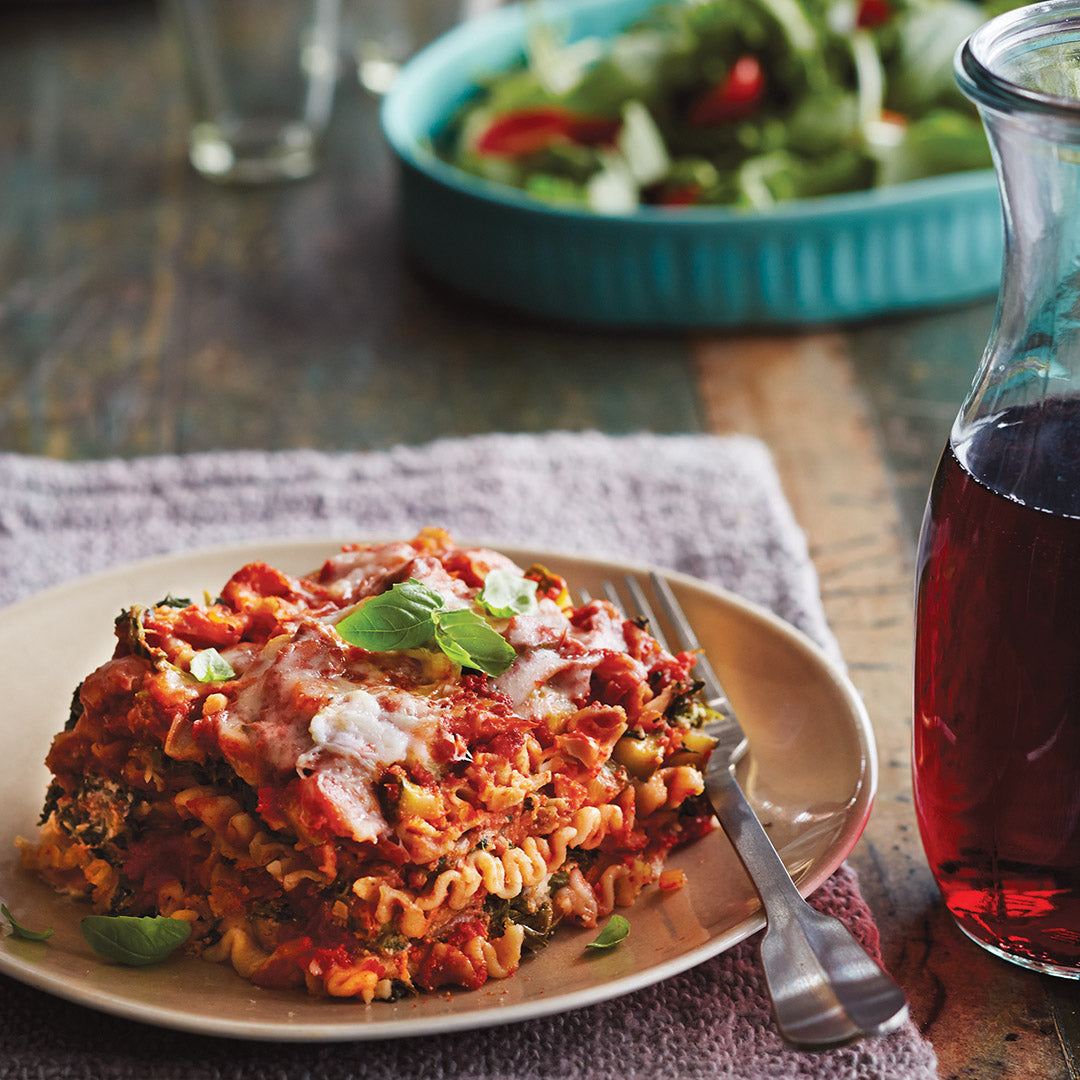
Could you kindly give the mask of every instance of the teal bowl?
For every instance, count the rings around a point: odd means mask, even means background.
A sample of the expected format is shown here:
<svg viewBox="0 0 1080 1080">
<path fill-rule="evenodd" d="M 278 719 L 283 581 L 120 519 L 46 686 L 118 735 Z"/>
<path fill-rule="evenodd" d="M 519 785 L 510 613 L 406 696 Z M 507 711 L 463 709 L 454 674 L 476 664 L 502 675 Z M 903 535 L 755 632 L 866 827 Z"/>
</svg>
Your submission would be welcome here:
<svg viewBox="0 0 1080 1080">
<path fill-rule="evenodd" d="M 874 190 L 789 202 L 764 212 L 716 208 L 641 208 L 627 214 L 605 215 L 545 203 L 518 190 L 473 177 L 439 158 L 432 146 L 485 75 L 508 68 L 523 57 L 527 15 L 523 4 L 514 4 L 460 25 L 417 54 L 404 68 L 381 108 L 382 128 L 399 164 L 399 204 L 405 243 L 419 267 L 456 290 L 512 311 L 575 324 L 614 327 L 716 327 L 807 324 L 858 320 L 882 314 L 949 305 L 992 295 L 999 285 L 1003 240 L 1000 203 L 993 170 L 953 174 Z M 655 0 L 550 0 L 543 9 L 567 28 L 570 40 L 590 35 L 613 36 L 650 7 Z"/>
</svg>

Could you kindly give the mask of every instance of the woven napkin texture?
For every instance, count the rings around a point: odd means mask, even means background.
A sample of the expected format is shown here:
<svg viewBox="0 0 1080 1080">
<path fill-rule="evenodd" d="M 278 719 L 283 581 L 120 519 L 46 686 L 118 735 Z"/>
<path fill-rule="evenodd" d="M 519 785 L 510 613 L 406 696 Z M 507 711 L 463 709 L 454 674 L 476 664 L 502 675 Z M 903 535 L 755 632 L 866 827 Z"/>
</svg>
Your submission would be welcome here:
<svg viewBox="0 0 1080 1080">
<path fill-rule="evenodd" d="M 75 464 L 0 454 L 0 605 L 95 570 L 151 555 L 240 540 L 321 536 L 410 536 L 427 524 L 446 527 L 457 537 L 668 566 L 721 585 L 770 608 L 836 654 L 822 611 L 813 567 L 765 446 L 745 437 L 556 434 L 487 435 L 364 454 L 234 452 Z M 564 1014 L 484 1030 L 386 1041 L 308 1045 L 238 1041 L 160 1030 L 85 1009 L 0 977 L 0 1078 L 132 1080 L 394 1077 L 403 1080 L 471 1080 L 773 1078 L 929 1080 L 937 1075 L 933 1051 L 910 1022 L 890 1036 L 816 1054 L 787 1050 L 774 1031 L 752 939 L 679 975 L 621 998 Z M 871 951 L 878 950 L 878 933 L 852 870 L 845 865 L 812 896 L 814 905 L 840 916 Z"/>
</svg>

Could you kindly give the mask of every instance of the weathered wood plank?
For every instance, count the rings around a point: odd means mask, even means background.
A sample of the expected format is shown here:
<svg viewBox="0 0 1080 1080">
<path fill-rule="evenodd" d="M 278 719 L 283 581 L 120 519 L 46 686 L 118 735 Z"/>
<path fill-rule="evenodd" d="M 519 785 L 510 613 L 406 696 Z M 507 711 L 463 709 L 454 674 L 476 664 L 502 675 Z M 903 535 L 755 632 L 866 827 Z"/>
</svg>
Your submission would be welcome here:
<svg viewBox="0 0 1080 1080">
<path fill-rule="evenodd" d="M 701 341 L 693 353 L 672 337 L 589 334 L 532 324 L 467 303 L 416 278 L 399 248 L 393 214 L 393 172 L 377 126 L 377 102 L 344 80 L 322 172 L 307 184 L 246 191 L 218 188 L 194 176 L 185 159 L 185 121 L 176 70 L 159 34 L 154 4 L 141 1 L 0 12 L 0 369 L 0 448 L 70 458 L 239 447 L 353 449 L 480 431 L 591 427 L 608 432 L 738 430 L 760 435 L 771 445 L 796 514 L 807 530 L 832 625 L 876 725 L 881 755 L 881 796 L 854 860 L 882 928 L 886 957 L 911 994 L 916 1017 L 938 1046 L 944 1077 L 1063 1077 L 1071 1074 L 1057 1044 L 1078 1045 L 1077 988 L 1055 984 L 1045 993 L 1041 980 L 992 959 L 963 938 L 944 915 L 922 856 L 908 800 L 912 536 L 935 456 L 985 340 L 993 305 L 873 323 L 841 333 Z"/>
<path fill-rule="evenodd" d="M 844 334 L 846 354 L 854 368 L 856 379 L 873 413 L 875 426 L 894 483 L 902 516 L 913 538 L 918 530 L 931 478 L 954 418 L 968 390 L 991 330 L 995 303 L 993 298 L 959 307 L 923 313 L 913 317 L 875 320 L 848 328 Z"/>
<path fill-rule="evenodd" d="M 885 960 L 908 992 L 916 1021 L 937 1047 L 943 1078 L 1036 1077 L 1061 1080 L 1069 1076 L 1039 978 L 990 957 L 962 936 L 945 913 L 921 850 L 910 801 L 911 644 L 913 617 L 913 552 L 910 532 L 879 446 L 875 421 L 838 333 L 805 336 L 701 341 L 696 352 L 707 426 L 714 431 L 741 431 L 762 437 L 770 446 L 794 512 L 807 532 L 829 620 L 875 726 L 880 758 L 879 794 L 871 821 L 852 858 L 880 925 Z"/>
<path fill-rule="evenodd" d="M 492 430 L 691 431 L 701 426 L 689 350 L 671 337 L 586 333 L 533 323 L 462 300 L 414 275 L 400 244 L 394 208 L 394 171 L 378 122 L 378 101 L 347 77 L 342 79 L 322 171 L 303 184 L 238 189 L 219 187 L 197 177 L 186 161 L 186 119 L 176 64 L 158 27 L 153 3 L 94 4 L 93 11 L 0 13 L 0 323 L 0 448 L 71 459 L 238 448 L 364 449 Z"/>
</svg>

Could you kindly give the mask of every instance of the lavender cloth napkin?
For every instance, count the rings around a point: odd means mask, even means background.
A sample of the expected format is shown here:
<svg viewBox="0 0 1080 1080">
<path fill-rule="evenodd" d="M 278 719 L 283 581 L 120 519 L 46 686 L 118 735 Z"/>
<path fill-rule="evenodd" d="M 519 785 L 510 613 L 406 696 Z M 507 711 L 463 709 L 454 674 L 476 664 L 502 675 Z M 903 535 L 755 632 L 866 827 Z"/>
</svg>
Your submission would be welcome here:
<svg viewBox="0 0 1080 1080">
<path fill-rule="evenodd" d="M 318 536 L 409 536 L 425 525 L 441 525 L 458 537 L 665 565 L 722 585 L 774 610 L 837 654 L 821 608 L 814 570 L 765 446 L 745 437 L 557 434 L 487 435 L 364 454 L 238 452 L 75 464 L 0 454 L 0 605 L 95 570 L 151 555 L 238 540 Z M 137 1080 L 387 1077 L 422 1080 L 570 1080 L 814 1078 L 818 1080 L 930 1080 L 937 1075 L 933 1051 L 910 1022 L 888 1037 L 816 1054 L 788 1051 L 775 1034 L 752 940 L 679 975 L 621 998 L 565 1014 L 480 1031 L 386 1041 L 314 1045 L 244 1042 L 162 1031 L 85 1009 L 0 977 L 0 1077 Z M 814 905 L 840 916 L 871 951 L 878 950 L 877 930 L 852 870 L 845 865 L 813 896 Z"/>
</svg>

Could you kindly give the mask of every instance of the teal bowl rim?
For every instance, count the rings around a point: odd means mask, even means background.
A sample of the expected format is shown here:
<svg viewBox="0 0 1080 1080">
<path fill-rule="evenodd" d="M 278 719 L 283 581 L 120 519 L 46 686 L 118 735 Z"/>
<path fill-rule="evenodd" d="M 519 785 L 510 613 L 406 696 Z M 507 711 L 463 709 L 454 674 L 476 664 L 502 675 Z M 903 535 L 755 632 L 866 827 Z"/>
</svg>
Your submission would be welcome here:
<svg viewBox="0 0 1080 1080">
<path fill-rule="evenodd" d="M 956 173 L 854 192 L 786 202 L 764 210 L 723 207 L 642 207 L 623 214 L 599 214 L 587 209 L 544 202 L 518 189 L 469 175 L 435 154 L 436 142 L 463 104 L 475 94 L 485 73 L 502 71 L 523 56 L 526 14 L 523 2 L 497 9 L 451 30 L 408 62 L 381 107 L 383 132 L 398 164 L 402 238 L 416 266 L 459 293 L 504 309 L 565 324 L 625 329 L 771 327 L 852 322 L 891 313 L 936 308 L 990 297 L 999 286 L 1004 233 L 996 175 L 992 169 Z M 658 0 L 544 0 L 546 14 L 569 21 L 572 39 L 593 34 L 609 37 Z"/>
<path fill-rule="evenodd" d="M 841 219 L 876 210 L 958 198 L 997 189 L 994 169 L 949 173 L 888 186 L 783 202 L 770 209 L 738 209 L 727 207 L 691 207 L 669 208 L 645 206 L 623 213 L 598 213 L 578 207 L 550 203 L 512 187 L 470 175 L 440 157 L 426 142 L 453 119 L 454 111 L 477 89 L 476 73 L 461 69 L 461 55 L 482 43 L 506 41 L 506 60 L 511 63 L 519 54 L 526 21 L 525 5 L 519 2 L 505 5 L 450 30 L 407 62 L 381 104 L 380 122 L 391 148 L 406 163 L 441 184 L 471 198 L 536 215 L 637 228 L 694 229 L 711 226 L 758 227 L 765 223 L 779 225 Z M 432 74 L 456 71 L 461 91 L 451 111 L 442 113 L 421 133 L 410 119 L 417 96 L 430 84 Z M 544 6 L 553 18 L 578 18 L 592 11 L 625 7 L 628 19 L 654 5 L 658 0 L 554 0 Z"/>
</svg>

